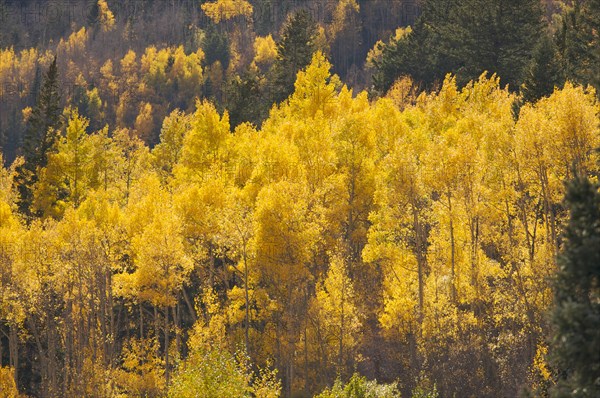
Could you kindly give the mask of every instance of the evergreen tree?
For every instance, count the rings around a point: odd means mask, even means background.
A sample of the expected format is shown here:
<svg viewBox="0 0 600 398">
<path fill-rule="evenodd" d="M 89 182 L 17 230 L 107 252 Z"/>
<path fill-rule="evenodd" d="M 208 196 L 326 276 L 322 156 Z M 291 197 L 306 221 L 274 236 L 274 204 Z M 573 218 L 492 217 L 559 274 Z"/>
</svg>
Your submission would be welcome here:
<svg viewBox="0 0 600 398">
<path fill-rule="evenodd" d="M 226 89 L 225 107 L 228 111 L 230 116 L 230 121 L 232 128 L 244 122 L 250 122 L 255 125 L 259 126 L 268 115 L 269 108 L 270 104 L 265 100 L 263 90 L 260 84 L 260 77 L 250 72 L 241 76 L 237 76 L 228 82 Z"/>
<path fill-rule="evenodd" d="M 392 39 L 388 44 L 384 45 L 380 44 L 382 53 L 381 61 L 374 61 L 376 72 L 373 77 L 374 87 L 380 94 L 384 94 L 400 76 L 411 76 L 413 80 L 428 84 L 432 83 L 432 78 L 435 74 L 436 66 L 432 56 L 432 46 L 428 43 L 433 35 L 429 28 L 425 25 L 423 19 L 419 19 L 416 24 L 413 30 L 396 40 Z M 420 47 L 421 51 L 419 60 L 415 56 L 416 52 L 415 47 Z"/>
<path fill-rule="evenodd" d="M 14 183 L 19 194 L 18 205 L 20 212 L 28 217 L 32 216 L 31 209 L 33 198 L 33 188 L 38 179 L 37 170 L 47 165 L 47 151 L 52 148 L 57 139 L 57 131 L 60 127 L 62 109 L 60 103 L 61 99 L 58 84 L 58 72 L 55 57 L 47 72 L 36 104 L 28 120 L 23 142 L 22 153 L 24 162 L 17 167 Z"/>
<path fill-rule="evenodd" d="M 504 84 L 509 84 L 511 88 L 517 89 L 524 80 L 527 67 L 530 65 L 532 52 L 542 31 L 542 10 L 539 0 L 467 0 L 463 1 L 451 0 L 429 0 L 424 3 L 423 12 L 415 24 L 413 31 L 408 37 L 399 39 L 406 43 L 392 43 L 383 54 L 384 58 L 378 67 L 378 75 L 375 80 L 378 91 L 387 91 L 396 78 L 403 75 L 411 75 L 413 79 L 429 86 L 437 82 L 441 82 L 447 73 L 455 73 L 461 85 L 478 78 L 480 74 L 486 71 L 498 74 Z"/>
<path fill-rule="evenodd" d="M 210 25 L 206 30 L 202 44 L 202 48 L 205 54 L 205 65 L 211 65 L 216 62 L 219 61 L 224 70 L 228 69 L 231 56 L 229 42 L 227 35 L 224 33 L 219 31 L 215 25 Z"/>
<path fill-rule="evenodd" d="M 99 21 L 100 13 L 100 9 L 97 0 L 93 0 L 90 10 L 87 17 L 88 25 L 94 27 L 98 25 Z"/>
<path fill-rule="evenodd" d="M 593 184 L 586 178 L 578 177 L 569 185 L 566 197 L 566 203 L 570 210 L 570 220 L 565 233 L 565 242 L 563 252 L 559 259 L 559 268 L 555 282 L 555 306 L 553 312 L 553 321 L 555 329 L 553 341 L 555 363 L 560 370 L 559 379 L 554 395 L 558 397 L 600 397 L 600 310 L 600 195 L 597 184 Z"/>
<path fill-rule="evenodd" d="M 290 18 L 284 27 L 282 35 L 280 39 L 277 43 L 277 50 L 278 54 L 277 59 L 273 67 L 273 82 L 272 91 L 273 101 L 280 102 L 287 98 L 293 91 L 296 78 L 297 72 L 305 67 L 311 62 L 312 56 L 316 49 L 317 25 L 306 10 L 300 10 Z"/>
<path fill-rule="evenodd" d="M 33 106 L 35 105 L 38 100 L 39 95 L 40 93 L 40 89 L 42 77 L 42 73 L 39 64 L 36 67 L 34 78 L 31 87 L 31 89 L 29 97 L 29 103 Z"/>
<path fill-rule="evenodd" d="M 567 10 L 563 16 L 562 28 L 557 36 L 558 43 L 565 65 L 567 78 L 585 85 L 590 84 L 600 91 L 600 0 L 587 0 L 585 1 L 575 1 L 573 7 Z"/>
<path fill-rule="evenodd" d="M 555 87 L 560 87 L 564 82 L 562 66 L 559 60 L 560 58 L 556 45 L 549 35 L 543 35 L 533 54 L 533 59 L 529 68 L 524 82 L 521 88 L 524 100 L 528 102 L 534 102 L 543 97 L 549 96 L 553 92 Z"/>
<path fill-rule="evenodd" d="M 531 61 L 531 55 L 537 43 L 542 32 L 542 8 L 539 0 L 470 0 L 459 2 L 454 19 L 458 23 L 450 24 L 448 34 L 452 37 L 451 32 L 457 32 L 455 40 L 449 43 L 448 53 L 452 56 L 452 51 L 456 49 L 455 59 L 459 67 L 456 74 L 465 83 L 470 80 L 475 79 L 484 71 L 498 74 L 504 84 L 508 84 L 513 89 L 518 89 L 525 78 L 526 71 Z"/>
<path fill-rule="evenodd" d="M 600 91 L 600 0 L 590 0 L 585 3 L 583 23 L 584 23 L 583 40 L 587 45 L 588 52 L 586 50 L 585 57 L 587 61 L 585 65 L 586 71 L 589 77 L 589 82 Z"/>
</svg>

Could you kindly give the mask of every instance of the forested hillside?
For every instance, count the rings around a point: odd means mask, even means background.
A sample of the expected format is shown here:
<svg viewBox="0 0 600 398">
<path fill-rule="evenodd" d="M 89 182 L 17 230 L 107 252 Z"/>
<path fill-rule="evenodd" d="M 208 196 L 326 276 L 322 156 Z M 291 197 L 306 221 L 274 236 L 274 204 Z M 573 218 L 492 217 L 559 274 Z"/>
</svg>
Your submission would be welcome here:
<svg viewBox="0 0 600 398">
<path fill-rule="evenodd" d="M 577 396 L 593 397 L 600 393 L 600 200 L 598 190 L 600 130 L 600 1 L 478 0 L 309 0 L 305 1 L 235 0 L 14 1 L 0 0 L 0 397 L 306 397 L 337 398 Z"/>
</svg>

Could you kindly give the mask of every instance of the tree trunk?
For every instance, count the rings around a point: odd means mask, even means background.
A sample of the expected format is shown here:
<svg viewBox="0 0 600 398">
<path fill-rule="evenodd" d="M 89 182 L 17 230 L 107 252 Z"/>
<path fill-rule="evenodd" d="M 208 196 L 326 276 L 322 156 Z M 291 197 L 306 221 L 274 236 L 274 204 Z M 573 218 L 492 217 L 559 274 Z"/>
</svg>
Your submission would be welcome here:
<svg viewBox="0 0 600 398">
<path fill-rule="evenodd" d="M 419 217 L 419 212 L 417 207 L 413 202 L 412 206 L 413 210 L 413 227 L 416 235 L 415 252 L 417 262 L 418 272 L 419 316 L 419 323 L 422 323 L 423 318 L 424 296 L 424 269 L 426 265 L 426 258 L 425 254 L 426 246 L 424 232 Z"/>
<path fill-rule="evenodd" d="M 164 324 L 164 328 L 165 350 L 165 369 L 166 387 L 168 388 L 170 380 L 170 376 L 169 367 L 170 366 L 169 359 L 169 323 L 168 325 L 169 319 L 169 307 L 165 306 L 164 313 L 165 313 Z"/>
<path fill-rule="evenodd" d="M 248 279 L 248 274 L 247 257 L 245 245 L 244 246 L 244 252 L 243 256 L 244 266 L 244 282 L 245 304 L 245 346 L 246 354 L 249 355 L 249 302 Z"/>
<path fill-rule="evenodd" d="M 13 368 L 13 376 L 16 383 L 18 380 L 18 369 L 19 365 L 18 346 L 18 338 L 17 329 L 16 325 L 11 324 L 9 327 L 9 366 Z"/>
<path fill-rule="evenodd" d="M 339 346 L 338 371 L 340 376 L 343 376 L 343 341 L 345 325 L 345 287 L 346 289 L 345 283 L 342 283 L 341 290 L 340 317 Z"/>
<path fill-rule="evenodd" d="M 176 351 L 180 356 L 181 352 L 181 347 L 180 326 L 180 321 L 181 305 L 179 304 L 179 300 L 178 300 L 173 310 L 173 318 L 175 322 L 175 335 Z"/>
<path fill-rule="evenodd" d="M 451 194 L 448 190 L 448 205 L 450 221 L 449 222 L 450 241 L 451 247 L 451 297 L 454 304 L 457 300 L 457 293 L 455 277 L 455 241 L 453 224 L 452 203 L 451 198 Z"/>
<path fill-rule="evenodd" d="M 184 286 L 183 288 L 182 286 L 182 291 L 184 299 L 185 302 L 191 315 L 194 322 L 194 324 L 197 320 L 197 317 L 196 312 L 187 293 Z"/>
</svg>

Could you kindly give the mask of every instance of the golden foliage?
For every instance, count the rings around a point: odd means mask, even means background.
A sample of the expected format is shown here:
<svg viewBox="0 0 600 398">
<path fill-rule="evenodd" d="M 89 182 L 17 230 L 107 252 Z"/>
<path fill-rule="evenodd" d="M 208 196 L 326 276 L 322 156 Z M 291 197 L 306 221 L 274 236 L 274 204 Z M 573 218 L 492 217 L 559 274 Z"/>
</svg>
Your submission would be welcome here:
<svg viewBox="0 0 600 398">
<path fill-rule="evenodd" d="M 226 21 L 239 16 L 243 16 L 249 19 L 252 15 L 253 9 L 251 4 L 245 0 L 217 0 L 204 3 L 201 7 L 204 12 L 217 24 L 222 21 Z"/>
<path fill-rule="evenodd" d="M 272 64 L 275 60 L 277 56 L 277 51 L 276 44 L 274 40 L 271 35 L 268 35 L 264 37 L 256 36 L 254 43 L 254 50 L 255 54 L 253 62 L 253 65 L 260 68 L 264 68 Z"/>
<path fill-rule="evenodd" d="M 413 360 L 426 362 L 432 377 L 449 362 L 458 377 L 483 380 L 491 367 L 506 384 L 517 369 L 526 369 L 542 383 L 553 379 L 542 344 L 545 331 L 544 314 L 551 301 L 550 279 L 565 214 L 560 205 L 565 181 L 574 173 L 598 173 L 599 121 L 595 93 L 569 83 L 538 103 L 523 105 L 517 118 L 512 111 L 516 96 L 500 86 L 499 78 L 484 76 L 460 89 L 450 75 L 437 92 L 415 96 L 410 79 L 400 79 L 385 98 L 373 100 L 342 85 L 325 56 L 318 51 L 308 66 L 298 74 L 293 95 L 273 109 L 260 128 L 241 123 L 232 133 L 228 114 L 206 100 L 197 100 L 195 110 L 175 110 L 163 119 L 160 143 L 151 150 L 130 130 L 105 128 L 88 134 L 88 120 L 75 111 L 67 112 L 67 125 L 38 175 L 35 206 L 45 214 L 45 221 L 23 222 L 15 211 L 11 169 L 0 169 L 0 320 L 11 328 L 22 328 L 40 353 L 66 380 L 85 373 L 85 383 L 68 387 L 84 395 L 104 380 L 114 379 L 114 391 L 128 395 L 192 394 L 205 375 L 227 374 L 229 392 L 275 398 L 282 389 L 272 370 L 256 375 L 232 351 L 241 344 L 259 368 L 272 357 L 289 388 L 322 387 L 336 375 L 349 376 L 354 368 L 373 360 L 364 342 L 376 335 L 407 369 Z M 107 61 L 99 72 L 111 90 L 124 90 L 116 117 L 123 125 L 134 123 L 138 134 L 153 131 L 152 122 L 162 120 L 159 103 L 136 99 L 140 92 L 156 94 L 174 82 L 203 83 L 202 52 L 187 54 L 180 48 L 147 48 L 140 58 L 131 50 L 116 64 Z M 256 64 L 268 63 L 275 53 L 270 37 L 256 39 Z M 17 57 L 12 50 L 1 50 L 0 75 L 6 80 Z M 70 366 L 59 367 L 62 359 L 49 350 L 48 340 L 56 345 Z M 9 371 L 2 370 L 1 382 L 12 388 Z M 224 78 L 218 62 L 207 73 Z M 123 347 L 114 340 L 129 335 Z M 216 395 L 223 384 L 212 383 Z"/>
<path fill-rule="evenodd" d="M 13 369 L 6 367 L 0 367 L 0 398 L 16 398 L 20 397 L 15 381 L 13 377 Z"/>
</svg>

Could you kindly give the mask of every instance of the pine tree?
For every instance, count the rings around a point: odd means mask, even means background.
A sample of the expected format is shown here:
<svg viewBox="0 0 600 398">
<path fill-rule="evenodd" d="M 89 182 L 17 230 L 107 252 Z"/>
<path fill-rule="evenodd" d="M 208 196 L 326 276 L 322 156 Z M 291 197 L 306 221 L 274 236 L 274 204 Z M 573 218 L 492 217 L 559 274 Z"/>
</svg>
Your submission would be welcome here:
<svg viewBox="0 0 600 398">
<path fill-rule="evenodd" d="M 87 17 L 88 25 L 93 26 L 91 27 L 97 26 L 99 21 L 100 15 L 100 9 L 97 1 L 95 0 L 94 0 L 90 8 L 90 10 Z"/>
<path fill-rule="evenodd" d="M 577 177 L 570 185 L 565 199 L 571 214 L 569 223 L 566 229 L 564 249 L 559 259 L 559 268 L 555 282 L 555 306 L 553 312 L 553 321 L 555 329 L 553 338 L 555 363 L 560 370 L 558 386 L 553 392 L 556 397 L 600 397 L 600 310 L 600 226 L 600 195 L 597 184 L 593 184 L 587 178 Z"/>
<path fill-rule="evenodd" d="M 285 26 L 281 37 L 277 44 L 277 50 L 278 56 L 273 68 L 273 81 L 272 94 L 274 102 L 280 102 L 287 98 L 293 91 L 297 72 L 305 67 L 311 62 L 312 56 L 316 49 L 317 25 L 306 10 L 300 10 L 289 19 Z"/>
<path fill-rule="evenodd" d="M 270 104 L 264 99 L 264 92 L 260 83 L 260 77 L 250 71 L 229 81 L 226 90 L 227 94 L 225 103 L 225 107 L 229 112 L 231 125 L 234 129 L 238 125 L 244 122 L 250 122 L 259 126 L 268 115 L 269 108 Z"/>
<path fill-rule="evenodd" d="M 558 41 L 568 78 L 584 85 L 591 84 L 598 90 L 600 90 L 600 50 L 600 0 L 588 0 L 586 1 L 575 1 L 573 7 L 567 10 L 563 16 L 562 28 L 557 36 Z"/>
<path fill-rule="evenodd" d="M 542 8 L 539 0 L 471 0 L 460 2 L 455 11 L 454 23 L 449 25 L 448 35 L 456 32 L 455 40 L 450 40 L 448 51 L 451 57 L 453 49 L 457 47 L 456 61 L 459 65 L 458 76 L 463 83 L 475 79 L 484 71 L 499 74 L 502 84 L 509 84 L 512 89 L 518 89 L 524 78 L 526 70 L 530 63 L 532 53 L 542 32 Z"/>
<path fill-rule="evenodd" d="M 600 90 L 600 15 L 600 0 L 590 0 L 585 3 L 584 16 L 584 29 L 583 38 L 588 47 L 588 50 L 585 55 L 587 59 L 586 67 L 590 78 L 590 83 Z"/>
<path fill-rule="evenodd" d="M 385 94 L 392 86 L 397 79 L 404 76 L 411 76 L 414 81 L 424 83 L 428 85 L 432 83 L 435 78 L 437 67 L 432 55 L 434 47 L 429 43 L 432 37 L 432 33 L 425 25 L 423 20 L 419 19 L 416 23 L 414 28 L 399 38 L 390 40 L 386 45 L 380 44 L 382 53 L 381 61 L 374 61 L 376 71 L 373 76 L 374 88 L 381 94 Z M 420 49 L 420 57 L 416 57 L 416 48 Z"/>
<path fill-rule="evenodd" d="M 534 102 L 543 97 L 549 96 L 553 92 L 555 87 L 560 87 L 564 82 L 562 66 L 559 60 L 559 54 L 556 45 L 549 35 L 543 35 L 533 54 L 533 60 L 529 68 L 524 82 L 521 88 L 525 102 Z"/>
<path fill-rule="evenodd" d="M 209 25 L 205 32 L 205 36 L 202 42 L 202 48 L 205 54 L 205 65 L 209 66 L 219 61 L 224 70 L 228 68 L 231 57 L 229 41 L 227 35 L 224 33 L 219 31 L 215 25 Z"/>
<path fill-rule="evenodd" d="M 29 97 L 29 101 L 28 101 L 32 106 L 35 105 L 38 100 L 40 92 L 41 83 L 42 77 L 42 73 L 39 64 L 36 67 L 34 78 L 31 87 L 31 89 Z"/>
<path fill-rule="evenodd" d="M 399 76 L 410 75 L 417 81 L 429 86 L 442 81 L 447 73 L 455 73 L 460 86 L 476 79 L 485 71 L 498 74 L 504 84 L 508 84 L 513 89 L 519 89 L 531 60 L 531 55 L 542 29 L 542 9 L 539 0 L 511 0 L 507 1 L 493 0 L 427 0 L 423 6 L 423 12 L 415 24 L 413 31 L 407 38 L 400 38 L 401 45 L 392 41 L 389 51 L 384 51 L 384 58 L 378 67 L 377 90 L 386 91 Z M 395 66 L 385 58 L 396 58 L 399 62 Z"/>
<path fill-rule="evenodd" d="M 62 122 L 61 118 L 62 110 L 60 102 L 61 98 L 58 85 L 58 72 L 55 57 L 47 72 L 36 104 L 28 120 L 22 149 L 23 163 L 17 167 L 14 183 L 19 195 L 18 203 L 19 211 L 27 217 L 32 217 L 31 208 L 33 197 L 33 187 L 38 179 L 37 170 L 47 165 L 47 151 L 53 147 L 57 139 L 57 131 L 60 127 Z"/>
</svg>

